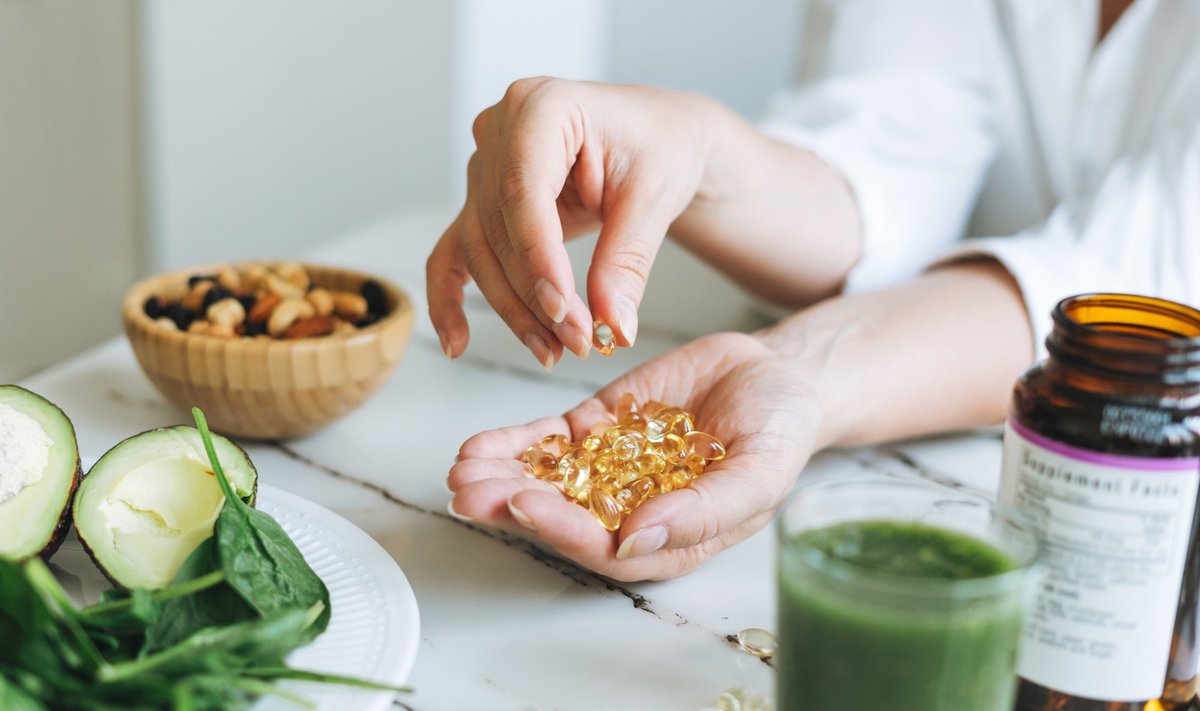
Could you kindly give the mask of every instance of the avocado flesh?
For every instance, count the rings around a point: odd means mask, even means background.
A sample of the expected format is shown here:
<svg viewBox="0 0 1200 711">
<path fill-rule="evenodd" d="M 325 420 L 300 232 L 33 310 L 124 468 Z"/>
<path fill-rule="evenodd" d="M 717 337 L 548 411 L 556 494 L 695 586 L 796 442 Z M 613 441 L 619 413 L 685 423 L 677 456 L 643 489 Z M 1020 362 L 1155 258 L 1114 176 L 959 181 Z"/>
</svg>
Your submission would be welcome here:
<svg viewBox="0 0 1200 711">
<path fill-rule="evenodd" d="M 111 533 L 111 543 L 114 554 L 124 559 L 124 563 L 139 570 L 138 587 L 158 588 L 169 583 L 184 560 L 197 545 L 212 535 L 214 524 L 224 499 L 218 483 L 204 464 L 191 459 L 181 457 L 145 463 L 124 475 L 113 488 L 112 493 L 99 502 L 97 513 Z"/>
<path fill-rule="evenodd" d="M 75 524 L 80 538 L 98 566 L 113 581 L 123 587 L 157 589 L 169 584 L 188 555 L 202 542 L 210 537 L 224 500 L 197 431 L 187 426 L 149 431 L 127 439 L 99 459 L 82 482 L 74 507 Z M 221 462 L 238 496 L 252 502 L 258 476 L 244 451 L 220 436 L 213 439 Z"/>
<path fill-rule="evenodd" d="M 79 479 L 79 455 L 73 426 L 62 411 L 39 395 L 14 385 L 2 385 L 0 389 L 0 533 L 0 556 L 20 561 L 38 555 L 48 558 L 60 545 L 70 523 L 69 504 Z"/>
</svg>

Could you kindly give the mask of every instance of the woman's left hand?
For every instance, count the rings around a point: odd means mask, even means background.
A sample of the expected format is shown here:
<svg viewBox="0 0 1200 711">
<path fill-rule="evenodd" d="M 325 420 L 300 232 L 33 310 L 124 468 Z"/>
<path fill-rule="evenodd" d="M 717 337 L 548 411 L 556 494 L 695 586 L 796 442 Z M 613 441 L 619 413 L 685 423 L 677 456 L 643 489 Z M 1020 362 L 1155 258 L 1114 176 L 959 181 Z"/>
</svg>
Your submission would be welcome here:
<svg viewBox="0 0 1200 711">
<path fill-rule="evenodd" d="M 820 417 L 807 372 L 797 361 L 780 358 L 756 336 L 728 333 L 705 337 L 656 358 L 612 382 L 565 415 L 481 433 L 467 440 L 449 474 L 448 485 L 455 494 L 451 506 L 457 515 L 488 525 L 532 530 L 559 553 L 596 572 L 618 580 L 664 579 L 682 575 L 769 523 L 814 449 Z M 614 410 L 619 396 L 631 392 L 639 403 L 651 399 L 685 408 L 695 415 L 696 426 L 723 441 L 728 456 L 714 463 L 688 487 L 648 500 L 630 514 L 616 535 L 603 529 L 588 510 L 568 500 L 552 484 L 529 477 L 521 457 L 525 449 L 549 434 L 562 433 L 577 442 Z"/>
</svg>

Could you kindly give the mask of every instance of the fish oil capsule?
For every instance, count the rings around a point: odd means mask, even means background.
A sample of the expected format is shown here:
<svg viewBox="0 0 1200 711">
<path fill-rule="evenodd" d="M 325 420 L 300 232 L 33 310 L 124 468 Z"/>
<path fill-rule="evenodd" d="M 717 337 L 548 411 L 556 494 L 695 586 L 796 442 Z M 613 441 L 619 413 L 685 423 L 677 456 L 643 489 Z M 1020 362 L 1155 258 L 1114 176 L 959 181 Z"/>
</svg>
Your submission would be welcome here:
<svg viewBox="0 0 1200 711">
<path fill-rule="evenodd" d="M 669 471 L 666 476 L 666 480 L 670 483 L 672 490 L 685 487 L 693 481 L 695 477 L 693 470 L 686 466 L 680 465 L 675 465 Z"/>
<path fill-rule="evenodd" d="M 575 448 L 562 457 L 558 465 L 558 472 L 561 476 L 565 493 L 574 498 L 586 497 L 590 484 L 591 471 L 590 462 L 591 458 L 590 453 L 581 448 Z"/>
<path fill-rule="evenodd" d="M 658 495 L 670 493 L 674 488 L 669 472 L 662 472 L 651 475 L 648 477 L 654 485 L 655 489 L 653 495 Z"/>
<path fill-rule="evenodd" d="M 685 412 L 681 412 L 673 415 L 670 419 L 667 431 L 682 437 L 695 430 L 693 420 L 690 414 Z"/>
<path fill-rule="evenodd" d="M 568 451 L 571 447 L 570 441 L 565 434 L 553 434 L 542 438 L 539 447 L 557 457 L 560 457 Z"/>
<path fill-rule="evenodd" d="M 604 444 L 610 448 L 616 440 L 623 436 L 630 434 L 642 435 L 639 428 L 635 426 L 630 426 L 618 425 L 605 430 L 601 436 Z"/>
<path fill-rule="evenodd" d="M 602 488 L 594 487 L 590 491 L 588 497 L 588 508 L 596 519 L 608 531 L 616 531 L 619 527 L 623 517 L 623 511 L 612 494 Z"/>
<path fill-rule="evenodd" d="M 644 436 L 636 432 L 630 432 L 619 437 L 612 442 L 611 450 L 615 459 L 627 461 L 633 460 L 640 456 L 643 448 Z"/>
<path fill-rule="evenodd" d="M 581 442 L 581 447 L 591 452 L 595 452 L 603 446 L 603 439 L 598 435 L 590 435 Z"/>
<path fill-rule="evenodd" d="M 614 412 L 618 417 L 627 412 L 635 412 L 639 411 L 638 403 L 633 393 L 625 392 L 618 398 Z"/>
<path fill-rule="evenodd" d="M 615 335 L 610 326 L 598 320 L 593 323 L 593 328 L 596 350 L 602 355 L 609 356 L 616 350 Z"/>
<path fill-rule="evenodd" d="M 681 436 L 673 433 L 669 433 L 664 436 L 660 446 L 660 453 L 667 459 L 671 461 L 680 461 L 689 454 L 687 444 Z"/>
<path fill-rule="evenodd" d="M 549 479 L 558 474 L 558 459 L 554 456 L 540 447 L 535 446 L 526 450 L 525 457 L 526 461 L 529 466 L 534 477 L 541 479 Z"/>
<path fill-rule="evenodd" d="M 626 511 L 630 512 L 657 492 L 657 486 L 651 477 L 639 477 L 626 485 L 618 494 L 618 500 Z"/>
<path fill-rule="evenodd" d="M 645 433 L 646 437 L 649 441 L 657 443 L 662 441 L 668 429 L 670 422 L 656 417 L 645 421 Z"/>
<path fill-rule="evenodd" d="M 645 425 L 645 419 L 643 415 L 635 410 L 628 412 L 622 414 L 619 419 L 619 424 L 623 426 L 630 427 L 643 428 Z"/>
<path fill-rule="evenodd" d="M 778 646 L 775 636 L 769 631 L 759 628 L 748 628 L 740 631 L 736 637 L 739 646 L 746 651 L 760 658 L 772 657 L 776 652 Z"/>
<path fill-rule="evenodd" d="M 646 401 L 641 407 L 640 410 L 644 417 L 649 418 L 657 417 L 660 411 L 668 407 L 667 405 L 659 401 L 651 399 Z"/>
<path fill-rule="evenodd" d="M 710 434 L 700 431 L 692 431 L 683 436 L 690 452 L 709 461 L 717 461 L 724 458 L 726 452 L 722 443 Z"/>
<path fill-rule="evenodd" d="M 644 476 L 663 471 L 667 465 L 665 458 L 659 454 L 652 452 L 646 452 L 639 456 L 635 461 L 636 470 L 640 476 Z"/>
<path fill-rule="evenodd" d="M 604 477 L 614 473 L 614 462 L 611 453 L 604 451 L 596 453 L 591 462 L 593 476 L 598 477 Z"/>
<path fill-rule="evenodd" d="M 614 470 L 614 480 L 619 486 L 624 486 L 637 478 L 641 475 L 635 461 L 623 461 L 618 462 Z"/>
<path fill-rule="evenodd" d="M 682 460 L 682 465 L 686 467 L 692 472 L 693 476 L 699 476 L 704 473 L 707 466 L 707 461 L 703 458 L 694 454 L 690 454 Z"/>
</svg>

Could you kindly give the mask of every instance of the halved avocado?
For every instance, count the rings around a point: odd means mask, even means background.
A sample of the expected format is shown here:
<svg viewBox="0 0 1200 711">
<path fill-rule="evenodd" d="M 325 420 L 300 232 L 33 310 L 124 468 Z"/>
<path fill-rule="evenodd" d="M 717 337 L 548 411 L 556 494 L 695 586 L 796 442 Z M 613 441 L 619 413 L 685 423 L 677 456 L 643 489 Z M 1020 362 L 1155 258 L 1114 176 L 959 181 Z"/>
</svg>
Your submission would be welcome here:
<svg viewBox="0 0 1200 711">
<path fill-rule="evenodd" d="M 70 526 L 69 506 L 80 477 L 78 445 L 72 423 L 60 409 L 39 395 L 15 385 L 1 385 L 0 390 L 0 557 L 22 560 L 38 555 L 48 559 L 58 548 Z"/>
<path fill-rule="evenodd" d="M 74 502 L 73 515 L 78 536 L 99 568 L 116 584 L 128 588 L 158 589 L 169 584 L 188 555 L 213 533 L 214 523 L 225 499 L 210 466 L 198 429 L 182 426 L 152 430 L 126 439 L 105 453 L 91 468 L 80 485 Z M 257 487 L 257 473 L 246 452 L 228 439 L 213 434 L 214 448 L 234 490 L 246 502 L 253 505 Z"/>
</svg>

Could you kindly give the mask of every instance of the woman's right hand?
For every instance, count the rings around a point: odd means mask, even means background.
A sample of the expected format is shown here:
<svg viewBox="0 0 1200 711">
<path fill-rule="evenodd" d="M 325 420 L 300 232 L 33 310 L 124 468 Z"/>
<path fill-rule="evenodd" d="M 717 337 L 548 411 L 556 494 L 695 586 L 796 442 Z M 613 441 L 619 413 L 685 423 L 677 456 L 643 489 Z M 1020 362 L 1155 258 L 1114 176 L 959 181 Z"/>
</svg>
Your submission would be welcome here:
<svg viewBox="0 0 1200 711">
<path fill-rule="evenodd" d="M 472 126 L 477 148 L 469 162 L 467 198 L 461 212 L 441 237 L 426 263 L 429 313 L 446 355 L 453 358 L 464 352 L 470 336 L 463 305 L 465 284 L 472 278 L 495 311 L 547 370 L 561 357 L 563 346 L 585 358 L 592 342 L 593 319 L 612 326 L 618 345 L 631 346 L 637 333 L 637 312 L 653 260 L 670 224 L 695 200 L 704 178 L 709 141 L 707 115 L 715 104 L 699 96 L 649 87 L 609 85 L 535 77 L 514 82 L 500 102 L 482 112 Z M 587 277 L 587 305 L 578 295 L 564 241 L 598 228 L 600 233 Z"/>
</svg>

